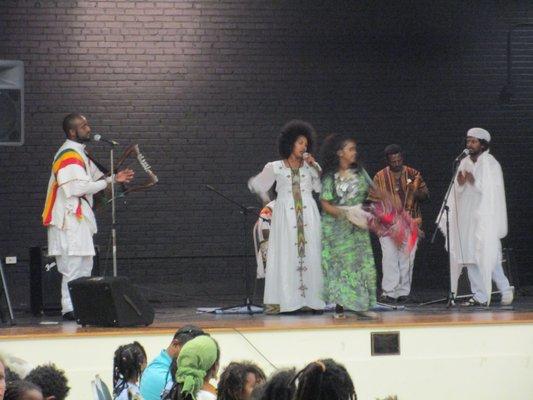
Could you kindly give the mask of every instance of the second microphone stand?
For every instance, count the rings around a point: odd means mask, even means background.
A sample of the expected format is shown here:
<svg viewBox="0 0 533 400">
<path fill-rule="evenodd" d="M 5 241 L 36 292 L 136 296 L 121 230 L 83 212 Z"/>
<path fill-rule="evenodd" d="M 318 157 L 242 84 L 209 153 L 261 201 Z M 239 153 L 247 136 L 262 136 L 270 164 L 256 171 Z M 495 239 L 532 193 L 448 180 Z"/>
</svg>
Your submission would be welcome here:
<svg viewBox="0 0 533 400">
<path fill-rule="evenodd" d="M 246 254 L 247 248 L 246 242 L 247 223 L 248 215 L 258 216 L 257 209 L 254 207 L 247 207 L 222 193 L 210 185 L 205 185 L 207 189 L 212 191 L 225 200 L 239 208 L 242 216 L 242 246 L 243 253 L 242 272 L 245 283 L 245 298 L 243 303 L 217 309 L 217 311 L 221 311 L 239 307 L 245 307 L 250 315 L 253 315 L 252 306 L 260 308 L 263 307 L 253 303 L 253 294 L 250 293 L 250 288 L 248 266 Z"/>
</svg>

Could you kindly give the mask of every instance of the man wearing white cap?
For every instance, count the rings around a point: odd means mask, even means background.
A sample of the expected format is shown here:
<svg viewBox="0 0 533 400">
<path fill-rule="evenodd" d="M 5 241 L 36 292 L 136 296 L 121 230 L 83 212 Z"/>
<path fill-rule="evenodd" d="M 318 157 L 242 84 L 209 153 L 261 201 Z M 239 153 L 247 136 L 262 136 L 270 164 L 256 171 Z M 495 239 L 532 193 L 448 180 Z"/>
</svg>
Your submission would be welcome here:
<svg viewBox="0 0 533 400">
<path fill-rule="evenodd" d="M 501 305 L 510 305 L 513 300 L 513 290 L 503 272 L 501 239 L 507 235 L 507 216 L 504 183 L 501 166 L 489 152 L 490 136 L 489 132 L 481 128 L 473 128 L 467 131 L 466 146 L 470 154 L 460 162 L 456 179 L 452 188 L 448 201 L 450 222 L 450 267 L 452 292 L 456 293 L 458 279 L 462 268 L 466 265 L 473 295 L 467 305 L 489 305 L 493 279 L 502 294 Z M 442 219 L 440 228 L 446 234 L 444 218 Z"/>
</svg>

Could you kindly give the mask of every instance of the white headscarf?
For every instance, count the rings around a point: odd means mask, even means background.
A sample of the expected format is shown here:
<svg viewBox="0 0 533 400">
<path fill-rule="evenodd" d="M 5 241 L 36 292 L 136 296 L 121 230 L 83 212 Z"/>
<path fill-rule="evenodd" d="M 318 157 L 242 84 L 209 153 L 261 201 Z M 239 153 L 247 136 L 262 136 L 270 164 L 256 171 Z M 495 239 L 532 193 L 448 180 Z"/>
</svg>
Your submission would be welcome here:
<svg viewBox="0 0 533 400">
<path fill-rule="evenodd" d="M 468 130 L 466 136 L 469 137 L 473 137 L 479 139 L 486 140 L 484 141 L 490 142 L 491 138 L 490 133 L 486 130 L 482 128 L 475 127 Z"/>
</svg>

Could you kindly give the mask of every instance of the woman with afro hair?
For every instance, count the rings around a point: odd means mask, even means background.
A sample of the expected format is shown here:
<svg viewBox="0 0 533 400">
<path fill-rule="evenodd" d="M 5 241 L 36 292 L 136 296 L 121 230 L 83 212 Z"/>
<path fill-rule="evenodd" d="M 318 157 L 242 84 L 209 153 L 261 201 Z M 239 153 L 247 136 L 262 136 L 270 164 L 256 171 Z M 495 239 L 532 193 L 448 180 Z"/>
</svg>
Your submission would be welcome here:
<svg viewBox="0 0 533 400">
<path fill-rule="evenodd" d="M 271 227 L 268 246 L 264 296 L 265 312 L 272 314 L 295 311 L 300 309 L 323 310 L 325 305 L 321 298 L 323 283 L 321 261 L 320 216 L 317 205 L 312 195 L 312 191 L 321 192 L 320 167 L 310 153 L 313 147 L 314 128 L 304 121 L 292 120 L 282 128 L 278 143 L 280 160 L 267 163 L 260 174 L 250 179 L 248 185 L 251 191 L 259 195 L 266 203 L 268 199 L 267 192 L 275 183 L 277 198 L 272 214 Z"/>
</svg>

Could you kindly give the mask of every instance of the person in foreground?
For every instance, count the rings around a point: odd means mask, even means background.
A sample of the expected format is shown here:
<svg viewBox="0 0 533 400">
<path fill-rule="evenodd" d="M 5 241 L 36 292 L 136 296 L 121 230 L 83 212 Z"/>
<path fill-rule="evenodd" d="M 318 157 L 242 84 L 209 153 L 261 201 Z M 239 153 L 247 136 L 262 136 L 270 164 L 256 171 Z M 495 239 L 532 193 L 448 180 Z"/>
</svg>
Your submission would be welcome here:
<svg viewBox="0 0 533 400">
<path fill-rule="evenodd" d="M 115 400 L 143 400 L 139 388 L 138 383 L 142 373 L 146 365 L 146 353 L 143 347 L 137 341 L 120 347 L 115 351 L 113 365 L 113 391 Z"/>
<path fill-rule="evenodd" d="M 216 400 L 217 396 L 216 388 L 209 382 L 216 377 L 219 366 L 220 351 L 217 343 L 211 336 L 203 335 L 195 338 L 186 343 L 181 350 L 177 360 L 176 382 L 168 394 L 165 398 L 173 400 Z"/>
<path fill-rule="evenodd" d="M 26 380 L 35 384 L 41 388 L 44 400 L 64 400 L 67 398 L 70 388 L 68 385 L 68 381 L 64 371 L 60 369 L 54 364 L 44 364 L 46 365 L 41 365 L 31 370 L 25 378 Z"/>
<path fill-rule="evenodd" d="M 163 390 L 168 386 L 169 391 L 175 379 L 175 368 L 172 372 L 172 364 L 175 367 L 176 360 L 181 350 L 186 343 L 196 337 L 206 333 L 200 328 L 193 325 L 185 325 L 177 330 L 172 339 L 169 345 L 166 349 L 161 350 L 160 354 L 151 362 L 143 372 L 140 384 L 140 392 L 145 400 L 160 400 Z"/>
<path fill-rule="evenodd" d="M 501 241 L 507 234 L 507 214 L 503 174 L 500 164 L 490 153 L 491 134 L 483 128 L 472 128 L 467 132 L 466 145 L 469 155 L 460 162 L 456 178 L 450 193 L 448 204 L 450 223 L 450 268 L 452 292 L 456 294 L 459 275 L 463 267 L 467 267 L 473 297 L 465 305 L 490 305 L 493 280 L 502 294 L 501 305 L 510 305 L 513 300 L 513 290 L 504 274 L 502 266 L 502 250 Z M 441 218 L 439 229 L 446 235 L 445 218 Z"/>
<path fill-rule="evenodd" d="M 86 118 L 80 114 L 68 114 L 63 121 L 63 129 L 66 136 L 66 140 L 56 153 L 53 159 L 45 204 L 42 216 L 42 223 L 47 228 L 48 242 L 48 256 L 55 256 L 58 270 L 63 275 L 61 289 L 62 314 L 65 320 L 74 320 L 73 307 L 67 283 L 78 278 L 91 275 L 94 252 L 93 235 L 98 231 L 94 213 L 92 209 L 93 203 L 93 195 L 105 189 L 113 181 L 125 184 L 133 179 L 133 170 L 126 169 L 106 178 L 87 154 L 86 145 L 91 139 L 91 128 Z"/>
<path fill-rule="evenodd" d="M 298 382 L 296 391 L 295 400 L 356 400 L 357 398 L 353 382 L 345 367 L 331 359 L 322 359 L 309 364 L 297 374 L 296 378 Z"/>
</svg>

